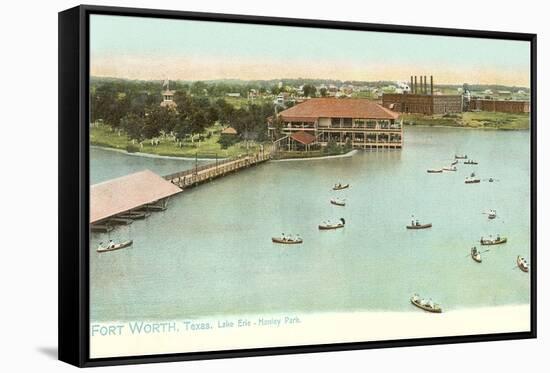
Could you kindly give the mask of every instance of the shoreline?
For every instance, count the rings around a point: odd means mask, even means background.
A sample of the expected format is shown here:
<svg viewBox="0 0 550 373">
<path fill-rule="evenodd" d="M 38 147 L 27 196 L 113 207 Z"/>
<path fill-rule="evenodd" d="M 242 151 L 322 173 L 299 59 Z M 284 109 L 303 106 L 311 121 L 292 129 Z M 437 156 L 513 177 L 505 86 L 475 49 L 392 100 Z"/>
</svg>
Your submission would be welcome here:
<svg viewBox="0 0 550 373">
<path fill-rule="evenodd" d="M 354 149 L 344 154 L 332 155 L 316 157 L 294 158 L 283 159 L 279 159 L 271 160 L 271 162 L 276 162 L 297 161 L 301 161 L 322 160 L 327 159 L 342 158 L 351 157 L 357 153 L 359 149 Z"/>
<path fill-rule="evenodd" d="M 459 126 L 436 125 L 428 125 L 424 124 L 420 125 L 403 124 L 404 127 L 408 127 L 429 128 L 441 128 L 458 129 L 471 130 L 494 131 L 530 131 L 530 127 L 526 128 L 497 128 L 481 127 Z"/>
<path fill-rule="evenodd" d="M 185 157 L 161 155 L 150 153 L 136 152 L 130 153 L 125 150 L 112 147 L 101 146 L 97 145 L 91 145 L 90 143 L 90 148 L 94 149 L 98 149 L 112 151 L 132 156 L 151 158 L 168 159 L 178 160 L 195 161 L 193 160 L 203 161 L 216 160 L 216 158 L 205 158 Z M 224 160 L 228 158 L 219 157 L 218 160 Z"/>
<path fill-rule="evenodd" d="M 104 322 L 90 323 L 91 330 L 119 328 L 120 333 L 116 335 L 103 335 L 90 333 L 90 354 L 92 358 L 125 356 L 130 355 L 209 351 L 218 350 L 308 345 L 316 344 L 407 339 L 433 337 L 473 335 L 529 331 L 531 324 L 529 304 L 457 309 L 437 314 L 414 309 L 407 311 L 362 311 L 348 312 L 265 314 L 243 315 L 222 315 L 192 319 L 150 321 L 152 325 L 172 325 L 171 330 L 159 332 L 130 332 L 130 322 Z"/>
</svg>

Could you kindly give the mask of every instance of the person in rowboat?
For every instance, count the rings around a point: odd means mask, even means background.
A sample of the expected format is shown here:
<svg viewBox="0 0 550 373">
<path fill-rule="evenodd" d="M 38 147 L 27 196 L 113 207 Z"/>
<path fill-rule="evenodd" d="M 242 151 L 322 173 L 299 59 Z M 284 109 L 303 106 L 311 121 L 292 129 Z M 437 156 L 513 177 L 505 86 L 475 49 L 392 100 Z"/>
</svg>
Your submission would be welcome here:
<svg viewBox="0 0 550 373">
<path fill-rule="evenodd" d="M 113 248 L 115 245 L 113 241 L 111 240 L 110 239 L 108 246 L 108 248 Z"/>
</svg>

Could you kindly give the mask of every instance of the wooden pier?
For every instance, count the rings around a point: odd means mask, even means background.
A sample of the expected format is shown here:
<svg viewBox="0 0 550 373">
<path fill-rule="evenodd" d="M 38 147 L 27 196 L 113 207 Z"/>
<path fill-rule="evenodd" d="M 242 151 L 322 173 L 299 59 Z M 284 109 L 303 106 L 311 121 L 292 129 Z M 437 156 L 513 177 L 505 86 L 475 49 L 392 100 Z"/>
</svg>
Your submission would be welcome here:
<svg viewBox="0 0 550 373">
<path fill-rule="evenodd" d="M 203 183 L 228 174 L 234 172 L 268 161 L 271 157 L 270 152 L 258 152 L 260 153 L 249 155 L 243 155 L 218 161 L 183 171 L 164 176 L 165 179 L 183 189 Z"/>
</svg>

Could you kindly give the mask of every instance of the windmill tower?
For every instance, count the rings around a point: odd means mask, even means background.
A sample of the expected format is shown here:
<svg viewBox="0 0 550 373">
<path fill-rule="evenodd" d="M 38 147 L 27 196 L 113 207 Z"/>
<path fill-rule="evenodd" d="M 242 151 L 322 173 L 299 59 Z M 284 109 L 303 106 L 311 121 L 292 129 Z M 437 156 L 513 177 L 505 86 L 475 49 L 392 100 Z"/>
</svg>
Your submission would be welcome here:
<svg viewBox="0 0 550 373">
<path fill-rule="evenodd" d="M 178 105 L 173 101 L 175 91 L 171 90 L 170 89 L 169 84 L 169 80 L 165 80 L 163 84 L 163 89 L 162 93 L 163 99 L 161 103 L 160 104 L 161 107 L 174 108 Z"/>
</svg>

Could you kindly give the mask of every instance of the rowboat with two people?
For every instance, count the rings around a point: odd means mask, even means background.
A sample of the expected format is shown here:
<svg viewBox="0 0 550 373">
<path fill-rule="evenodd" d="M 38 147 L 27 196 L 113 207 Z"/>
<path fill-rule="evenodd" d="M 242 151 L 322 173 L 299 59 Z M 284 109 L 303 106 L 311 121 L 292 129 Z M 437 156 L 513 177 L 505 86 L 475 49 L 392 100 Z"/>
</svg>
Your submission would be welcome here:
<svg viewBox="0 0 550 373">
<path fill-rule="evenodd" d="M 471 248 L 471 257 L 475 262 L 480 263 L 482 262 L 481 254 L 478 249 L 475 246 Z"/>
<path fill-rule="evenodd" d="M 455 159 L 466 159 L 469 157 L 465 154 L 461 155 L 455 155 Z"/>
<path fill-rule="evenodd" d="M 450 166 L 446 167 L 443 167 L 442 170 L 444 171 L 457 171 L 457 167 L 453 165 Z"/>
<path fill-rule="evenodd" d="M 272 237 L 272 241 L 273 243 L 286 244 L 299 244 L 303 243 L 303 239 L 298 235 L 294 236 L 290 235 L 285 235 L 283 232 L 280 237 Z"/>
<path fill-rule="evenodd" d="M 347 184 L 338 183 L 334 185 L 332 189 L 335 190 L 340 190 L 344 189 L 349 188 L 349 186 L 351 185 Z"/>
<path fill-rule="evenodd" d="M 493 236 L 489 236 L 489 238 L 480 237 L 480 244 L 483 245 L 494 245 L 503 244 L 507 242 L 507 238 L 506 237 L 502 237 L 499 235 L 498 235 L 494 238 L 491 237 Z"/>
<path fill-rule="evenodd" d="M 338 222 L 334 223 L 329 220 L 330 221 L 324 221 L 318 226 L 319 230 L 329 230 L 342 228 L 345 226 L 345 222 L 344 218 L 340 218 Z"/>
<path fill-rule="evenodd" d="M 341 198 L 335 197 L 336 198 L 332 198 L 330 201 L 331 204 L 339 206 L 345 206 L 346 204 L 345 200 Z"/>
<path fill-rule="evenodd" d="M 432 223 L 421 224 L 417 218 L 415 221 L 414 217 L 411 221 L 411 224 L 406 226 L 407 229 L 423 229 L 430 228 L 432 227 Z"/>
<path fill-rule="evenodd" d="M 130 246 L 133 244 L 133 240 L 130 240 L 115 244 L 111 239 L 107 245 L 108 246 L 103 246 L 103 242 L 100 242 L 96 250 L 98 253 L 105 252 L 113 251 L 125 248 Z"/>
<path fill-rule="evenodd" d="M 476 165 L 479 163 L 473 160 L 468 160 L 466 161 L 462 164 L 469 165 Z"/>
<path fill-rule="evenodd" d="M 495 219 L 497 215 L 496 214 L 496 210 L 492 209 L 490 209 L 487 215 L 488 215 L 488 219 Z"/>
<path fill-rule="evenodd" d="M 440 305 L 439 304 L 435 304 L 431 299 L 427 300 L 422 298 L 417 294 L 414 294 L 410 299 L 411 303 L 417 307 L 426 311 L 433 313 L 442 313 L 442 309 Z"/>
<path fill-rule="evenodd" d="M 480 179 L 475 177 L 476 176 L 469 176 L 471 177 L 466 177 L 465 182 L 467 184 L 481 183 L 479 182 L 481 181 Z"/>
<path fill-rule="evenodd" d="M 529 273 L 529 266 L 525 258 L 520 256 L 517 256 L 517 265 L 520 270 L 527 273 L 528 271 Z"/>
</svg>

